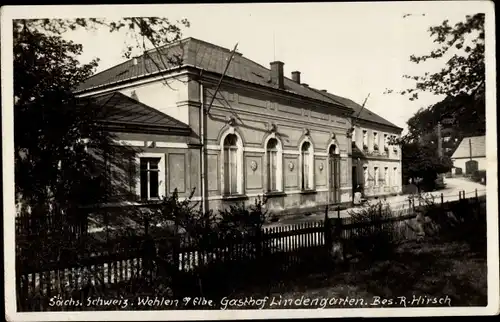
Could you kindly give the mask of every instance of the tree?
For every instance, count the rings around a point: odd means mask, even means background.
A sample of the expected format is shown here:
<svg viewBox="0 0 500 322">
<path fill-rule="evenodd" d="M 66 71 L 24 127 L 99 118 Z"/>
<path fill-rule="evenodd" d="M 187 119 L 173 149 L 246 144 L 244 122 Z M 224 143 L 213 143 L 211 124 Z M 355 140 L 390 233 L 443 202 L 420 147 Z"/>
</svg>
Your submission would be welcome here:
<svg viewBox="0 0 500 322">
<path fill-rule="evenodd" d="M 439 72 L 431 73 L 426 72 L 423 76 L 403 75 L 404 78 L 416 80 L 415 87 L 400 91 L 400 94 L 408 96 L 410 100 L 418 99 L 418 92 L 429 92 L 438 95 L 443 95 L 456 97 L 464 94 L 478 98 L 484 94 L 485 80 L 485 65 L 484 61 L 485 39 L 484 26 L 485 16 L 482 12 L 471 16 L 467 14 L 465 21 L 456 23 L 454 27 L 450 26 L 448 20 L 443 21 L 441 25 L 431 26 L 428 30 L 433 41 L 440 46 L 428 54 L 419 56 L 415 55 L 410 56 L 410 61 L 419 64 L 431 59 L 441 59 L 449 57 L 444 67 Z"/>
<path fill-rule="evenodd" d="M 473 108 L 478 104 L 485 104 L 482 102 L 478 102 L 473 98 L 469 96 L 463 96 L 459 97 L 449 97 L 433 105 L 428 108 L 419 110 L 407 121 L 408 127 L 408 132 L 407 136 L 409 140 L 416 140 L 425 141 L 427 145 L 432 146 L 437 150 L 437 127 L 439 122 L 441 125 L 441 138 L 447 138 L 443 140 L 442 145 L 444 155 L 451 156 L 464 137 L 485 135 L 485 122 L 486 120 L 484 108 Z M 448 111 L 456 111 L 451 118 L 447 116 Z"/>
<path fill-rule="evenodd" d="M 37 229 L 34 237 L 32 229 L 16 235 L 16 268 L 39 267 L 51 262 L 79 262 L 79 257 L 99 249 L 85 234 L 77 239 L 73 228 L 75 224 L 86 221 L 86 216 L 79 216 L 79 211 L 69 211 L 58 219 L 57 224 L 49 230 L 45 228 L 46 220 L 35 220 L 45 215 L 49 207 L 65 210 L 73 206 L 87 205 L 106 200 L 107 196 L 118 193 L 109 189 L 107 174 L 111 167 L 118 167 L 134 151 L 127 148 L 117 148 L 110 144 L 113 136 L 102 127 L 100 121 L 103 116 L 101 107 L 92 99 L 77 99 L 71 91 L 95 71 L 99 60 L 94 60 L 87 64 L 80 64 L 78 57 L 82 51 L 82 45 L 63 39 L 64 32 L 80 28 L 90 29 L 100 27 L 111 32 L 126 29 L 136 41 L 135 46 L 125 44 L 123 55 L 129 58 L 134 52 L 146 50 L 146 39 L 154 49 L 180 39 L 180 27 L 164 18 L 124 18 L 115 22 L 97 19 L 61 19 L 17 20 L 13 21 L 14 85 L 14 120 L 15 178 L 16 202 L 21 205 L 21 211 L 31 208 L 30 223 Z M 19 298 L 23 293 L 18 291 L 18 309 L 28 309 L 26 299 Z M 16 281 L 21 287 L 24 274 L 18 274 Z M 61 275 L 58 271 L 59 289 L 64 288 Z M 180 25 L 189 26 L 188 21 L 180 21 Z M 161 54 L 158 63 L 165 63 Z M 97 280 L 99 275 L 93 272 Z"/>
<path fill-rule="evenodd" d="M 31 206 L 47 204 L 57 200 L 59 204 L 72 203 L 76 204 L 98 202 L 106 195 L 106 183 L 102 174 L 104 163 L 95 161 L 95 154 L 101 155 L 101 159 L 109 154 L 111 136 L 99 124 L 99 108 L 89 100 L 84 102 L 75 98 L 72 92 L 73 88 L 92 74 L 99 63 L 97 59 L 83 65 L 77 60 L 82 51 L 82 45 L 63 39 L 65 31 L 81 28 L 90 29 L 101 28 L 114 32 L 125 29 L 136 44 L 124 44 L 123 57 L 129 57 L 135 52 L 146 50 L 146 39 L 154 49 L 181 39 L 181 26 L 190 27 L 186 19 L 173 24 L 167 18 L 136 18 L 132 17 L 113 21 L 101 19 L 57 19 L 17 20 L 13 21 L 14 57 L 14 89 L 15 173 L 16 197 Z M 155 63 L 165 63 L 161 54 L 160 60 Z M 88 153 L 87 149 L 93 149 L 94 155 Z"/>
<path fill-rule="evenodd" d="M 403 137 L 397 142 L 391 142 L 391 144 L 399 144 L 402 148 L 402 174 L 404 182 L 408 182 L 408 179 L 412 179 L 412 182 L 416 183 L 418 182 L 417 186 L 424 190 L 430 190 L 434 189 L 438 174 L 445 173 L 451 170 L 452 164 L 451 159 L 447 156 L 439 157 L 435 146 L 416 140 L 412 140 L 407 137 Z"/>
<path fill-rule="evenodd" d="M 432 185 L 437 174 L 448 171 L 451 167 L 451 162 L 449 158 L 464 137 L 485 134 L 485 66 L 484 58 L 485 42 L 484 26 L 485 14 L 480 13 L 472 15 L 466 15 L 465 20 L 450 26 L 448 19 L 436 26 L 431 26 L 428 30 L 432 39 L 438 46 L 428 54 L 410 56 L 410 62 L 424 65 L 427 60 L 443 60 L 444 66 L 440 71 L 432 73 L 427 72 L 422 75 L 403 75 L 404 78 L 414 80 L 415 86 L 398 92 L 412 100 L 418 100 L 420 93 L 425 92 L 437 95 L 446 95 L 443 100 L 426 108 L 420 109 L 413 117 L 408 120 L 408 134 L 395 143 L 401 145 L 403 158 L 403 177 L 408 178 L 423 177 L 426 185 Z M 447 138 L 443 143 L 444 157 L 439 159 L 437 151 L 437 128 L 439 122 L 442 127 L 442 136 Z M 392 93 L 393 89 L 385 92 Z"/>
<path fill-rule="evenodd" d="M 421 137 L 423 133 L 434 132 L 437 122 L 441 122 L 445 130 L 451 132 L 453 141 L 455 137 L 459 142 L 464 136 L 481 135 L 485 133 L 485 63 L 484 59 L 485 41 L 484 25 L 485 17 L 484 13 L 478 13 L 471 16 L 467 15 L 464 21 L 458 22 L 452 27 L 447 19 L 440 25 L 430 27 L 428 31 L 434 43 L 439 44 L 436 49 L 427 54 L 418 56 L 414 55 L 410 56 L 410 61 L 417 64 L 424 64 L 429 60 L 442 60 L 446 62 L 440 71 L 433 73 L 426 72 L 422 75 L 404 75 L 403 77 L 415 81 L 415 86 L 398 92 L 412 100 L 418 100 L 419 93 L 426 92 L 437 95 L 446 95 L 444 100 L 418 112 L 408 122 L 410 137 Z M 385 92 L 392 93 L 393 89 Z"/>
</svg>

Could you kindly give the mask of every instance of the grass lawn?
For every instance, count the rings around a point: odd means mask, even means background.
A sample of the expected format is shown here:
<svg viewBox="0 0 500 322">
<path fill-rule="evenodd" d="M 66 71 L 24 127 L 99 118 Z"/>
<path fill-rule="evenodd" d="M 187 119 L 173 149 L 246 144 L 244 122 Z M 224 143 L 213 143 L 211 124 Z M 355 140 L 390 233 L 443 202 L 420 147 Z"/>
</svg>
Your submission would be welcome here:
<svg viewBox="0 0 500 322">
<path fill-rule="evenodd" d="M 285 281 L 281 280 L 264 288 L 256 286 L 251 289 L 231 294 L 230 298 L 242 298 L 250 296 L 257 298 L 270 297 L 265 308 L 319 308 L 322 303 L 305 305 L 299 301 L 295 304 L 285 303 L 285 299 L 312 299 L 316 298 L 333 299 L 327 307 L 382 307 L 381 302 L 376 302 L 377 297 L 387 300 L 385 307 L 403 307 L 405 302 L 407 307 L 430 306 L 487 306 L 487 273 L 486 254 L 471 251 L 466 242 L 427 240 L 421 242 L 409 241 L 400 245 L 392 259 L 378 262 L 359 262 L 350 264 L 348 268 L 333 270 L 329 273 L 313 274 Z M 412 299 L 422 299 L 443 299 L 441 304 L 420 304 Z M 352 301 L 349 306 L 333 300 L 347 297 L 361 301 Z M 402 301 L 404 295 L 406 302 Z M 269 305 L 274 300 L 274 305 Z"/>
</svg>

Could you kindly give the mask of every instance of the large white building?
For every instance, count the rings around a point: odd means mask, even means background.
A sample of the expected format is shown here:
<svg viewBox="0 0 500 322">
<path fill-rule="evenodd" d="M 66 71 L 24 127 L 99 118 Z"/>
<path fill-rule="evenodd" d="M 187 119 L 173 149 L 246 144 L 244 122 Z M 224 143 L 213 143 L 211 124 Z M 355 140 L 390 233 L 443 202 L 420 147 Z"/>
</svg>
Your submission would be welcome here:
<svg viewBox="0 0 500 322">
<path fill-rule="evenodd" d="M 222 82 L 218 84 L 231 53 L 228 49 L 193 38 L 189 38 L 160 50 L 162 57 L 180 53 L 183 62 L 181 66 L 165 66 L 154 61 L 159 60 L 159 52 L 152 51 L 94 75 L 80 85 L 77 91 L 79 97 L 92 97 L 124 113 L 120 119 L 108 121 L 119 140 L 142 150 L 130 171 L 131 183 L 137 176 L 136 184 L 129 189 L 142 199 L 154 199 L 170 193 L 177 189 L 181 197 L 186 197 L 195 189 L 194 199 L 212 209 L 242 201 L 253 203 L 255 196 L 268 196 L 269 207 L 277 211 L 307 208 L 324 209 L 325 204 L 350 204 L 353 197 L 353 187 L 362 186 L 366 196 L 389 194 L 401 192 L 401 154 L 398 147 L 388 147 L 387 141 L 390 136 L 399 136 L 402 129 L 350 100 L 310 86 L 301 81 L 300 71 L 291 71 L 291 79 L 285 76 L 283 62 L 272 61 L 267 68 L 238 53 L 234 56 Z M 355 128 L 353 140 L 350 131 L 353 123 Z M 132 127 L 141 120 L 141 129 Z"/>
</svg>

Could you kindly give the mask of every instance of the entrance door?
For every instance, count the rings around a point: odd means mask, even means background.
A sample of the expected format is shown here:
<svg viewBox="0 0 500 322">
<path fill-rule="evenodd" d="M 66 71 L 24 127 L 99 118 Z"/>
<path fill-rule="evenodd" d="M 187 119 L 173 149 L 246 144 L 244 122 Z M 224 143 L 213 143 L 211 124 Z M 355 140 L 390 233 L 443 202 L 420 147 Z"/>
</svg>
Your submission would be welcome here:
<svg viewBox="0 0 500 322">
<path fill-rule="evenodd" d="M 330 197 L 330 203 L 336 204 L 340 202 L 340 156 L 335 153 L 335 146 L 331 146 L 329 151 L 330 179 L 329 181 L 330 185 L 329 189 Z"/>
<path fill-rule="evenodd" d="M 358 181 L 358 177 L 357 168 L 356 166 L 352 166 L 352 177 L 351 175 L 352 181 L 352 187 L 353 195 L 354 197 L 354 193 L 357 192 Z"/>
</svg>

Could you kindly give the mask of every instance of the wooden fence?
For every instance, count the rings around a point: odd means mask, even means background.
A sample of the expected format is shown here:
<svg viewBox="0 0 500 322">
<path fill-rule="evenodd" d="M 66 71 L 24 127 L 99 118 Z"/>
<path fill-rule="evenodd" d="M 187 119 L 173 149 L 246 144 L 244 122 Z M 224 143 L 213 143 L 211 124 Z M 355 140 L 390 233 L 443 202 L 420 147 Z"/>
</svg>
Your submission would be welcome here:
<svg viewBox="0 0 500 322">
<path fill-rule="evenodd" d="M 85 213 L 78 209 L 72 210 L 68 213 L 57 207 L 39 212 L 23 213 L 19 213 L 15 218 L 15 230 L 16 236 L 23 238 L 29 238 L 33 236 L 58 234 L 65 233 L 70 234 L 76 238 L 87 233 L 88 227 L 87 217 L 86 217 Z"/>
<path fill-rule="evenodd" d="M 396 240 L 417 238 L 418 232 L 414 223 L 417 215 L 406 208 L 391 218 L 375 221 L 357 221 L 352 218 L 340 218 L 328 219 L 328 213 L 323 221 L 307 222 L 292 225 L 263 228 L 259 235 L 235 236 L 224 241 L 216 241 L 199 246 L 189 241 L 178 243 L 177 247 L 165 246 L 165 242 L 161 240 L 156 241 L 155 253 L 160 257 L 167 258 L 172 273 L 178 272 L 185 273 L 196 272 L 210 266 L 218 267 L 226 263 L 240 263 L 239 267 L 248 266 L 240 264 L 259 262 L 261 266 L 281 272 L 303 265 L 323 265 L 330 251 L 334 231 L 338 232 L 336 238 L 348 242 L 368 233 L 383 230 L 392 230 L 391 238 Z M 24 310 L 48 310 L 47 302 L 39 299 L 46 299 L 70 289 L 80 289 L 89 283 L 96 285 L 118 285 L 139 277 L 147 271 L 152 275 L 158 274 L 159 270 L 146 270 L 150 259 L 143 248 L 122 247 L 111 252 L 92 252 L 74 259 L 61 262 L 46 263 L 41 267 L 26 265 L 19 260 L 16 265 L 17 275 L 18 302 Z M 452 207 L 466 209 L 466 205 L 473 206 L 484 204 L 485 199 L 477 197 L 436 205 L 444 210 Z M 413 209 L 418 211 L 418 207 Z"/>
</svg>

